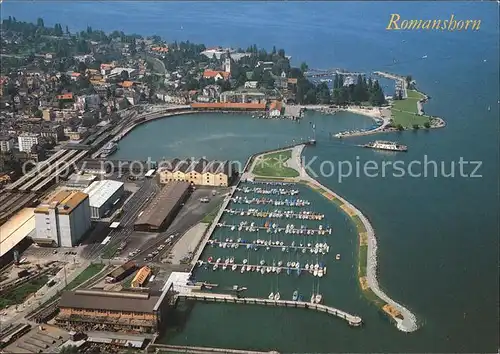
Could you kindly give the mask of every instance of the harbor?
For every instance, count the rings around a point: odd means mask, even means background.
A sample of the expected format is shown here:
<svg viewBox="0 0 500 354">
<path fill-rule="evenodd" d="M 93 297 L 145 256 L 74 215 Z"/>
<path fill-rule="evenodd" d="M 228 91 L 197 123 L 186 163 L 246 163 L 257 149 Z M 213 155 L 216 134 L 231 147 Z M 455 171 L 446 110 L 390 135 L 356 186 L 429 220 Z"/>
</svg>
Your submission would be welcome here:
<svg viewBox="0 0 500 354">
<path fill-rule="evenodd" d="M 314 196 L 314 192 L 302 184 L 295 183 L 251 180 L 240 182 L 226 201 L 220 211 L 220 219 L 216 218 L 212 226 L 214 232 L 205 240 L 203 252 L 194 259 L 193 276 L 197 283 L 218 285 L 202 287 L 201 292 L 191 296 L 206 301 L 269 305 L 305 308 L 312 308 L 327 313 L 345 313 L 328 306 L 333 302 L 330 297 L 323 293 L 321 282 L 330 274 L 331 269 L 335 275 L 335 266 L 342 263 L 341 252 L 335 249 L 335 230 L 327 215 L 315 211 L 315 203 L 308 196 Z M 236 295 L 224 294 L 225 289 L 231 289 L 236 286 L 244 290 Z M 349 315 L 351 325 L 361 325 L 361 319 L 357 316 Z"/>
</svg>

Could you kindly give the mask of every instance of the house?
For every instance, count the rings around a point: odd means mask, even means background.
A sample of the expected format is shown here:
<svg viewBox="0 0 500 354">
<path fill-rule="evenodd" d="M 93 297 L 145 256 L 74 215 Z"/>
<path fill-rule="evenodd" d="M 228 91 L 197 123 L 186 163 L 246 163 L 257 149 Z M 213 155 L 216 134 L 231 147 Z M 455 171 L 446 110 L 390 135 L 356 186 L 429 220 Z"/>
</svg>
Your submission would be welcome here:
<svg viewBox="0 0 500 354">
<path fill-rule="evenodd" d="M 231 75 L 229 72 L 206 69 L 203 74 L 204 79 L 208 79 L 212 78 L 216 81 L 223 80 L 227 80 L 229 79 Z"/>
<path fill-rule="evenodd" d="M 222 90 L 221 91 L 221 86 L 217 85 L 209 85 L 205 87 L 204 87 L 202 93 L 203 91 L 203 96 L 207 96 L 211 98 L 217 98 L 219 97 Z"/>
<path fill-rule="evenodd" d="M 77 81 L 81 76 L 82 75 L 78 72 L 72 72 L 70 75 L 72 81 Z"/>
<path fill-rule="evenodd" d="M 69 101 L 73 100 L 73 93 L 66 93 L 62 94 L 56 95 L 56 99 L 62 101 Z"/>
<path fill-rule="evenodd" d="M 270 117 L 277 117 L 281 116 L 282 108 L 283 108 L 282 105 L 281 101 L 276 101 L 276 100 L 271 102 L 269 108 L 268 113 Z"/>
<path fill-rule="evenodd" d="M 244 85 L 245 89 L 246 88 L 254 89 L 257 88 L 258 85 L 258 81 L 246 81 Z"/>
</svg>

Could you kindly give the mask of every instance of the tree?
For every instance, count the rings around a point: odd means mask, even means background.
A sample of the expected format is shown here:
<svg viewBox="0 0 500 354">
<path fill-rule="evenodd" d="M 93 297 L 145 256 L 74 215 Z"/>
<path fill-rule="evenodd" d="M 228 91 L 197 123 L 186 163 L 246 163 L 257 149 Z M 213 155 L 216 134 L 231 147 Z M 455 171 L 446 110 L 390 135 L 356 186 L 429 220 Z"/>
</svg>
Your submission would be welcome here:
<svg viewBox="0 0 500 354">
<path fill-rule="evenodd" d="M 39 109 L 37 109 L 34 113 L 34 117 L 38 118 L 42 118 L 43 116 L 43 112 Z"/>
<path fill-rule="evenodd" d="M 62 354 L 77 354 L 78 352 L 78 347 L 75 345 L 67 345 L 60 349 L 59 353 Z"/>
<path fill-rule="evenodd" d="M 129 80 L 129 74 L 127 70 L 123 70 L 122 72 L 121 70 L 120 77 L 122 81 L 126 81 Z"/>
<path fill-rule="evenodd" d="M 81 61 L 78 64 L 78 72 L 82 74 L 82 75 L 86 73 L 87 67 L 86 63 Z"/>
<path fill-rule="evenodd" d="M 137 52 L 136 47 L 136 43 L 135 39 L 132 39 L 132 41 L 129 46 L 129 50 L 131 55 L 135 55 Z"/>
<path fill-rule="evenodd" d="M 403 131 L 404 129 L 405 128 L 401 125 L 403 124 L 397 124 L 396 129 L 399 131 Z"/>
<path fill-rule="evenodd" d="M 406 76 L 405 80 L 408 88 L 411 88 L 412 78 L 412 77 L 413 76 L 410 75 Z"/>
<path fill-rule="evenodd" d="M 430 122 L 429 123 L 428 121 L 424 123 L 424 127 L 427 129 L 429 129 L 431 127 Z"/>
<path fill-rule="evenodd" d="M 420 128 L 418 124 L 413 124 L 412 128 L 414 129 L 412 130 L 418 130 Z"/>
<path fill-rule="evenodd" d="M 306 62 L 302 62 L 300 66 L 300 68 L 302 72 L 303 73 L 307 72 L 308 68 L 309 68 Z"/>
<path fill-rule="evenodd" d="M 43 29 L 44 25 L 44 22 L 42 18 L 38 18 L 37 21 L 37 27 L 42 27 Z"/>
</svg>

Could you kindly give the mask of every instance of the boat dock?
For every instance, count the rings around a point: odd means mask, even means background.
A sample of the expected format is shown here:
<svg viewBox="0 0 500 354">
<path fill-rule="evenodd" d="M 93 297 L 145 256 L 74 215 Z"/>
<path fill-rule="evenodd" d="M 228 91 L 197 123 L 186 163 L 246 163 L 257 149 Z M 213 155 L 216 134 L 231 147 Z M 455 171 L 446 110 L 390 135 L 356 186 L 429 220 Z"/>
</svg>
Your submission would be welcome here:
<svg viewBox="0 0 500 354">
<path fill-rule="evenodd" d="M 251 232 L 256 232 L 260 230 L 269 230 L 268 233 L 277 233 L 284 232 L 289 234 L 298 235 L 310 236 L 315 235 L 330 235 L 332 232 L 332 228 L 320 228 L 316 229 L 302 228 L 296 228 L 276 227 L 255 226 L 250 226 L 244 225 L 240 230 L 239 227 L 243 225 L 231 224 L 219 223 L 215 226 L 230 228 L 234 231 L 238 230 L 239 231 L 243 230 Z"/>
<path fill-rule="evenodd" d="M 209 245 L 217 245 L 223 248 L 230 248 L 243 247 L 257 251 L 259 248 L 257 247 L 268 248 L 278 248 L 288 250 L 290 249 L 300 251 L 305 250 L 309 250 L 312 254 L 315 249 L 321 250 L 323 247 L 327 253 L 329 250 L 329 246 L 325 244 L 326 246 L 321 247 L 317 244 L 313 245 L 301 245 L 303 244 L 295 245 L 286 245 L 281 243 L 277 244 L 272 242 L 268 242 L 263 240 L 259 240 L 262 242 L 255 242 L 250 243 L 246 242 L 231 241 L 219 241 L 216 239 L 207 241 Z"/>
<path fill-rule="evenodd" d="M 313 310 L 321 312 L 335 316 L 348 322 L 349 325 L 356 327 L 362 325 L 362 319 L 358 316 L 353 315 L 339 309 L 321 304 L 310 303 L 308 302 L 285 300 L 272 300 L 260 298 L 247 298 L 226 294 L 203 294 L 190 292 L 192 293 L 179 293 L 176 297 L 188 300 L 221 303 L 248 304 L 269 306 L 293 308 L 301 308 Z"/>
</svg>

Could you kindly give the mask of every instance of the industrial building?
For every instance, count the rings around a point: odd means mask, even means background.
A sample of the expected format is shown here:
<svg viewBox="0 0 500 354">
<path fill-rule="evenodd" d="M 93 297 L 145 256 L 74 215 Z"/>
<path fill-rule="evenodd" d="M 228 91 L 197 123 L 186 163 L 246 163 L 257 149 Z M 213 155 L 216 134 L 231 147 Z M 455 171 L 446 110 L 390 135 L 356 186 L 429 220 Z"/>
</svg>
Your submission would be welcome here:
<svg viewBox="0 0 500 354">
<path fill-rule="evenodd" d="M 28 236 L 32 236 L 35 232 L 35 219 L 34 208 L 24 208 L 13 216 L 6 222 L 0 226 L 0 267 L 12 260 L 13 254 L 11 251 L 15 249 L 21 251 L 28 247 L 31 242 Z"/>
<path fill-rule="evenodd" d="M 124 192 L 124 183 L 122 182 L 110 180 L 102 180 L 98 181 L 95 181 L 83 191 L 85 193 L 89 195 L 90 214 L 92 219 L 98 219 L 103 217 L 117 204 Z"/>
<path fill-rule="evenodd" d="M 233 167 L 229 161 L 208 161 L 204 159 L 197 161 L 175 159 L 171 161 L 164 161 L 159 168 L 158 172 L 160 183 L 165 184 L 174 181 L 184 181 L 197 186 L 227 186 L 229 185 L 234 174 Z"/>
<path fill-rule="evenodd" d="M 150 276 L 152 272 L 151 268 L 147 267 L 149 266 L 143 266 L 138 272 L 135 276 L 131 283 L 131 288 L 143 287 L 146 282 Z"/>
<path fill-rule="evenodd" d="M 66 247 L 71 247 L 75 246 L 86 232 L 90 229 L 91 225 L 89 199 L 88 195 L 79 191 L 75 191 L 63 190 L 43 201 L 35 210 L 36 237 L 34 241 L 39 244 Z"/>
<path fill-rule="evenodd" d="M 165 230 L 170 224 L 172 222 L 183 203 L 189 195 L 190 189 L 190 183 L 183 181 L 172 181 L 164 186 L 155 198 L 142 213 L 138 220 L 134 223 L 134 228 L 136 231 L 157 232 Z"/>
<path fill-rule="evenodd" d="M 134 261 L 130 261 L 116 268 L 110 273 L 106 276 L 105 281 L 109 283 L 113 283 L 118 282 L 122 280 L 135 271 L 136 267 L 136 263 Z"/>
<path fill-rule="evenodd" d="M 90 174 L 86 174 L 74 173 L 66 182 L 66 186 L 69 187 L 75 188 L 79 188 L 83 189 L 88 187 L 91 183 L 95 181 L 97 177 L 94 175 Z"/>
<path fill-rule="evenodd" d="M 114 292 L 87 290 L 64 291 L 58 305 L 60 311 L 56 319 L 56 323 L 75 329 L 89 330 L 96 329 L 107 331 L 117 331 L 151 333 L 157 332 L 162 323 L 167 312 L 173 292 L 169 289 L 162 292 L 152 292 L 148 293 L 138 292 Z"/>
</svg>

